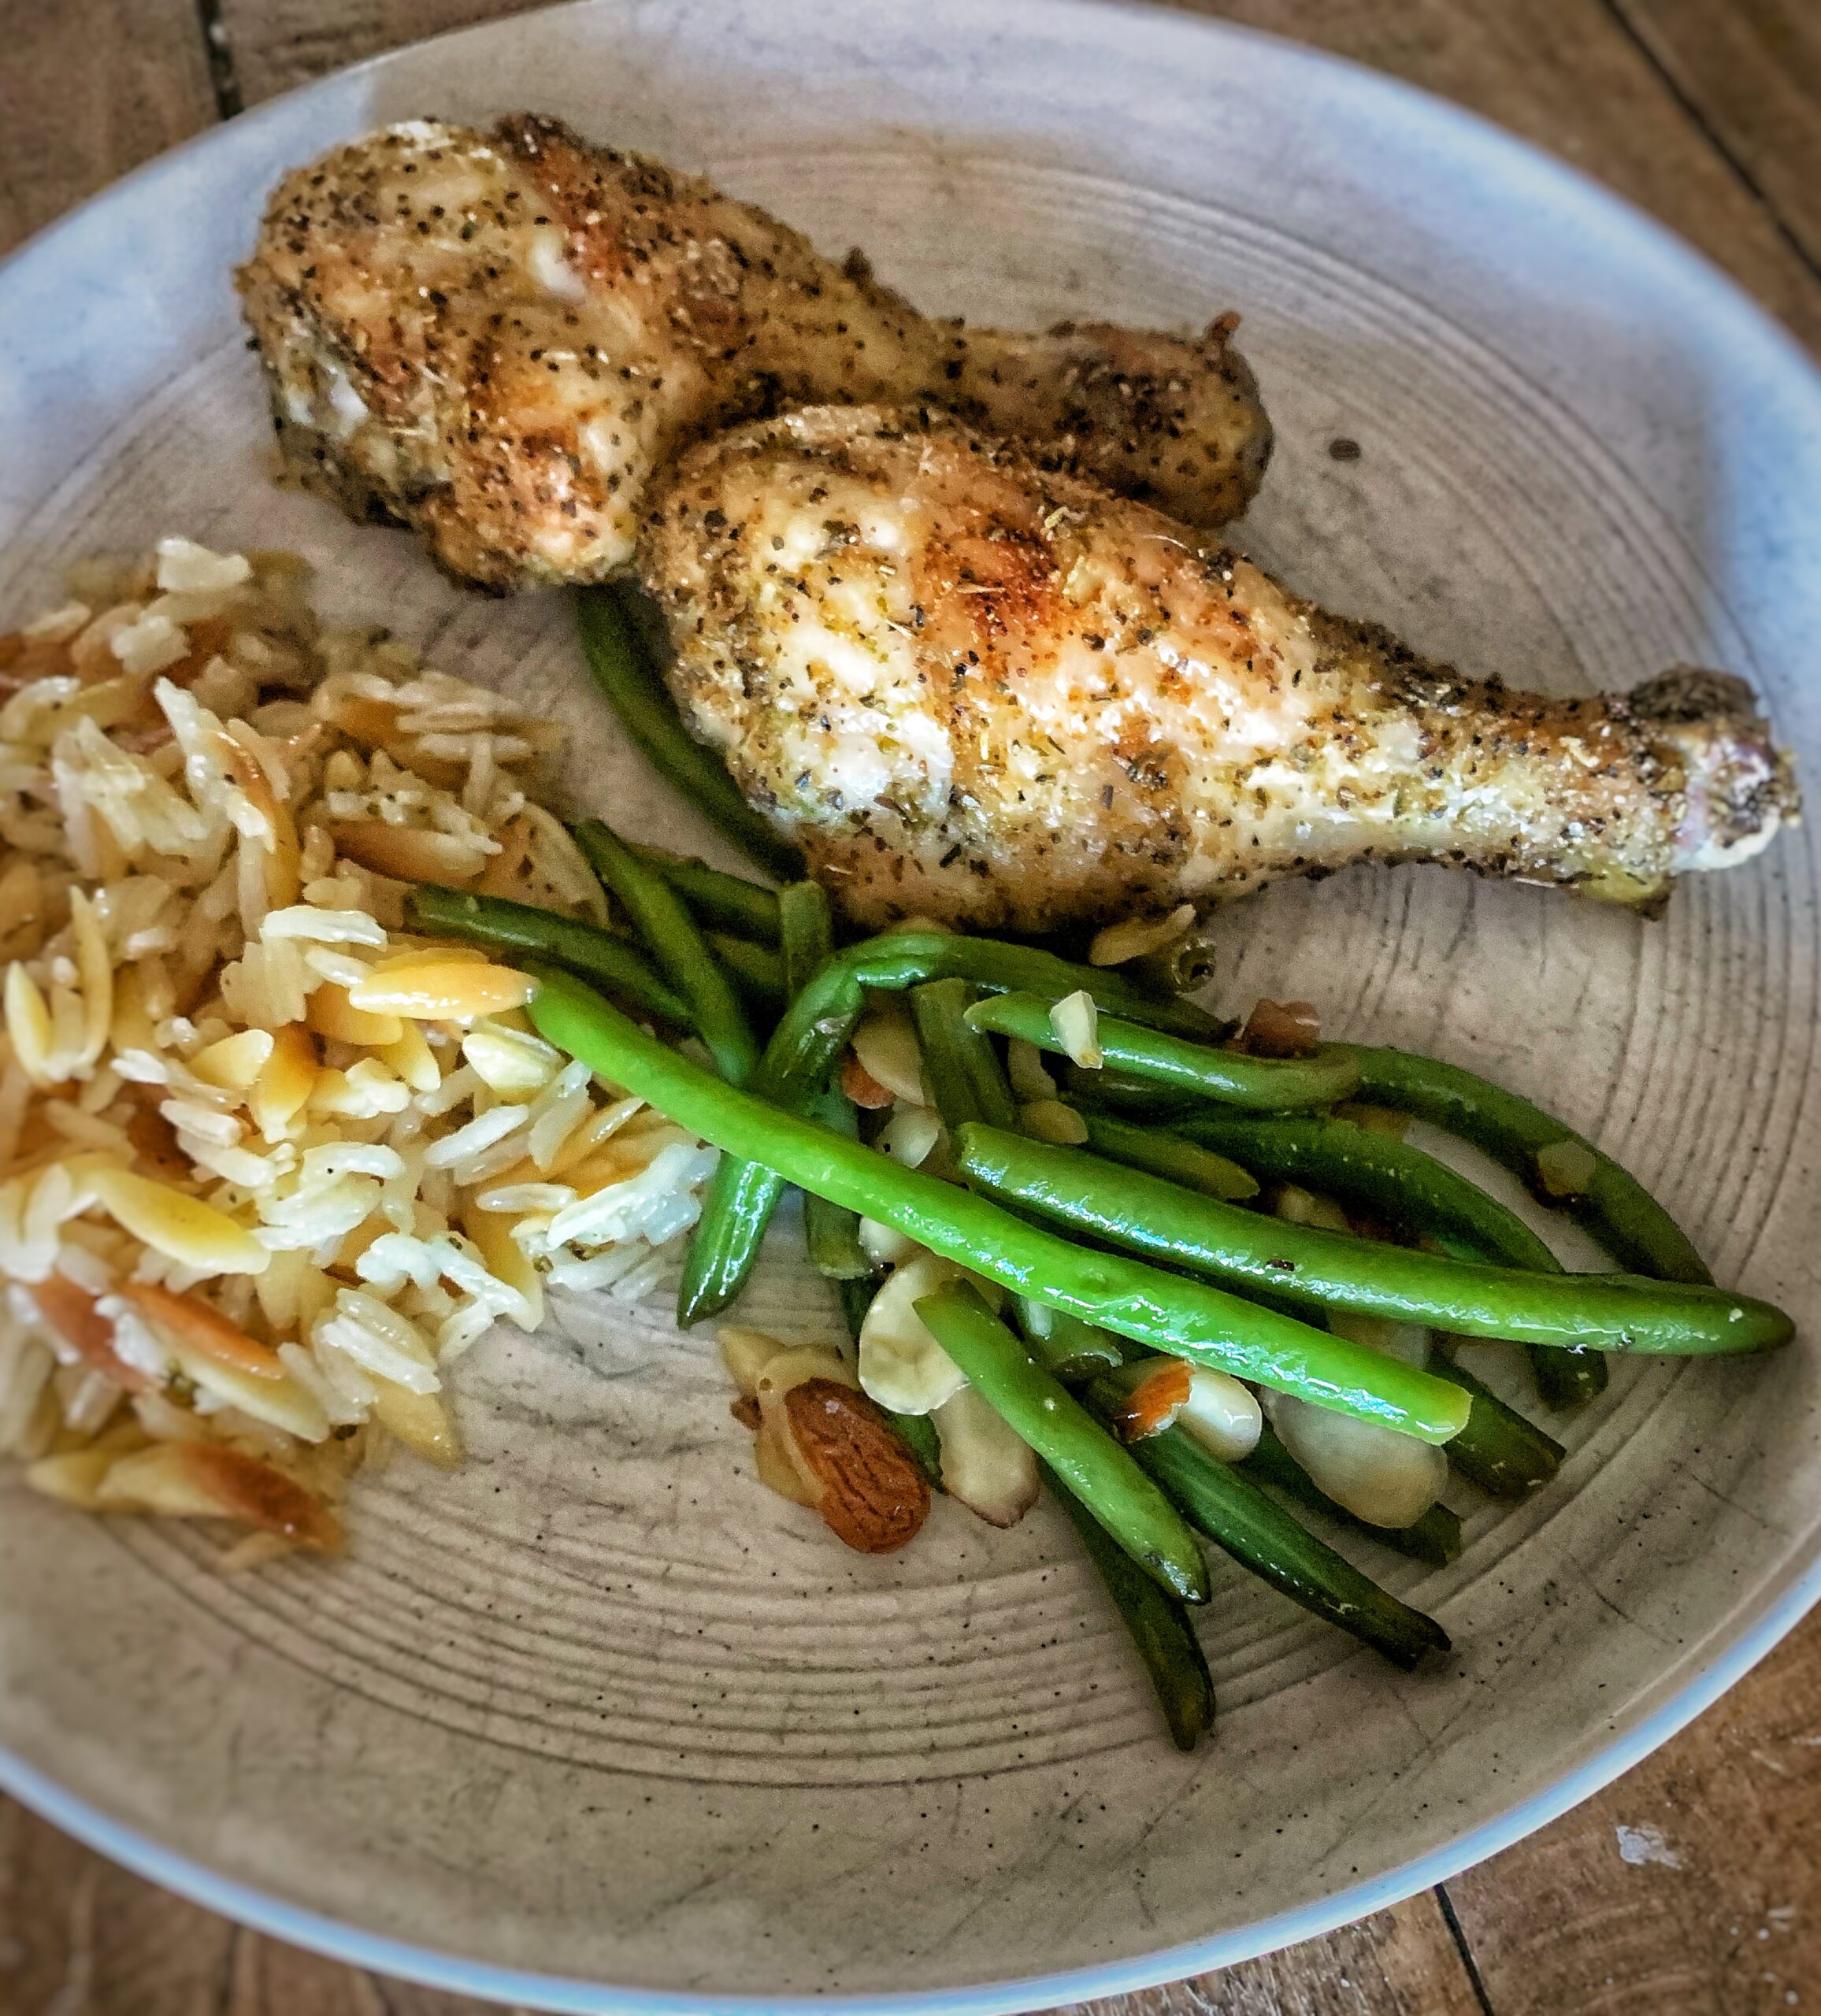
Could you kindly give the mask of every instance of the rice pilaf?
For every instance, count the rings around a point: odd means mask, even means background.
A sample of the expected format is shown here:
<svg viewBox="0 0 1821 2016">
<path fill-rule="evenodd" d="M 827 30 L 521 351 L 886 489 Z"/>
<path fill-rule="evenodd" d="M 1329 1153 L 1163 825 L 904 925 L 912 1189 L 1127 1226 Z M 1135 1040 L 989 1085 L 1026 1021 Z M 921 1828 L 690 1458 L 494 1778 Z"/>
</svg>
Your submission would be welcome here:
<svg viewBox="0 0 1821 2016">
<path fill-rule="evenodd" d="M 87 1509 L 233 1518 L 256 1529 L 239 1555 L 340 1544 L 336 1505 L 352 1473 L 399 1441 L 439 1464 L 460 1460 L 445 1384 L 450 1362 L 499 1319 L 530 1331 L 543 1319 L 546 1281 L 635 1299 L 657 1282 L 695 1217 L 714 1151 L 538 1040 L 521 1012 L 529 983 L 479 951 L 412 936 L 400 928 L 406 883 L 429 879 L 608 921 L 600 888 L 562 825 L 533 794 L 561 730 L 525 717 L 495 693 L 433 670 L 386 632 L 323 628 L 310 606 L 306 565 L 285 554 L 223 554 L 169 538 L 145 558 L 79 568 L 67 602 L 0 641 L 0 960 L 6 961 L 0 1083 L 0 1441 L 38 1489 Z"/>
</svg>

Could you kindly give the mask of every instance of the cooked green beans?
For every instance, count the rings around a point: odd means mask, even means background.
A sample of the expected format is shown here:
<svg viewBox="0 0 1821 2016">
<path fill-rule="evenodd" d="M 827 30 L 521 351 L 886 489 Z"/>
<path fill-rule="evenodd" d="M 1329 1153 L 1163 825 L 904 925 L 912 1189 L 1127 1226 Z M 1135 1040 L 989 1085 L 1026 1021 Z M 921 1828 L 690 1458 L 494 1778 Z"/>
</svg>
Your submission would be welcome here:
<svg viewBox="0 0 1821 2016">
<path fill-rule="evenodd" d="M 1705 1285 L 1713 1278 L 1689 1240 L 1654 1198 L 1623 1167 L 1545 1111 L 1462 1068 L 1387 1047 L 1344 1046 L 1360 1072 L 1360 1098 L 1413 1114 L 1474 1144 L 1515 1173 L 1544 1203 L 1568 1207 L 1624 1266 L 1667 1280 Z M 1565 1146 L 1585 1153 L 1589 1172 L 1585 1190 L 1568 1198 L 1552 1193 L 1538 1169 L 1538 1154 Z"/>
<path fill-rule="evenodd" d="M 1129 1559 L 1081 1501 L 1051 1473 L 1044 1477 L 1078 1533 L 1090 1561 L 1099 1573 L 1147 1670 L 1175 1746 L 1187 1752 L 1212 1728 L 1216 1709 L 1211 1677 L 1187 1607 Z"/>
<path fill-rule="evenodd" d="M 789 884 L 776 898 L 777 939 L 782 953 L 782 986 L 792 998 L 800 993 L 833 952 L 833 929 L 831 908 L 826 891 L 812 880 Z"/>
<path fill-rule="evenodd" d="M 976 1125 L 959 1130 L 957 1162 L 968 1180 L 1005 1199 L 1131 1251 L 1148 1254 L 1209 1277 L 1252 1285 L 1303 1306 L 1332 1307 L 1478 1336 L 1653 1352 L 1732 1354 L 1773 1348 L 1787 1342 L 1793 1330 L 1788 1316 L 1764 1302 L 1708 1288 L 1607 1274 L 1545 1274 L 1484 1266 L 1286 1222 L 1195 1194 L 1140 1171 L 1115 1169 L 1089 1154 Z"/>
<path fill-rule="evenodd" d="M 1025 991 L 1051 1003 L 1077 991 L 1088 991 L 1101 1010 L 1145 1028 L 1189 1037 L 1209 1037 L 1226 1027 L 1189 1001 L 1155 998 L 1111 969 L 1077 965 L 1040 948 L 934 932 L 897 932 L 885 933 L 847 948 L 840 954 L 869 987 L 896 991 L 945 977 L 959 977 L 993 992 Z"/>
<path fill-rule="evenodd" d="M 711 1178 L 680 1282 L 677 1320 L 684 1329 L 721 1311 L 737 1295 L 755 1265 L 767 1227 L 784 1186 L 784 1176 L 758 1159 L 724 1153 Z M 826 1087 L 829 1076 L 864 1007 L 864 992 L 847 968 L 831 961 L 793 1002 L 773 1032 L 755 1077 L 755 1091 L 795 1116 L 806 1113 Z"/>
<path fill-rule="evenodd" d="M 546 1040 L 602 1072 L 732 1158 L 760 1160 L 783 1178 L 886 1224 L 977 1273 L 1133 1340 L 1436 1442 L 1446 1442 L 1465 1421 L 1468 1404 L 1461 1390 L 1418 1369 L 1195 1281 L 1170 1276 L 1118 1254 L 1089 1251 L 927 1173 L 908 1168 L 723 1082 L 652 1036 L 571 976 L 554 969 L 537 970 L 540 986 L 528 1009 L 534 1026 Z M 818 988 L 814 984 L 787 1014 L 780 1036 Z M 823 974 L 852 976 L 839 958 Z"/>
<path fill-rule="evenodd" d="M 632 851 L 658 872 L 683 898 L 703 925 L 770 946 L 780 939 L 779 897 L 776 891 L 739 876 L 715 869 L 699 859 L 636 842 L 625 842 Z"/>
<path fill-rule="evenodd" d="M 1259 1186 L 1252 1173 L 1223 1154 L 1163 1128 L 1137 1125 L 1111 1114 L 1089 1109 L 1083 1113 L 1089 1147 L 1107 1159 L 1163 1177 L 1203 1194 L 1229 1202 L 1244 1202 L 1258 1195 Z"/>
<path fill-rule="evenodd" d="M 1463 1542 L 1459 1517 L 1438 1500 L 1410 1526 L 1396 1529 L 1378 1526 L 1363 1520 L 1328 1496 L 1294 1458 L 1267 1422 L 1263 1425 L 1258 1444 L 1237 1466 L 1248 1475 L 1273 1485 L 1306 1506 L 1319 1512 L 1349 1529 L 1409 1557 L 1435 1566 L 1445 1566 L 1459 1556 Z"/>
<path fill-rule="evenodd" d="M 1449 1650 L 1449 1640 L 1439 1624 L 1393 1596 L 1306 1529 L 1248 1477 L 1211 1456 L 1179 1428 L 1172 1427 L 1130 1445 L 1130 1452 L 1194 1525 L 1238 1562 L 1304 1607 L 1356 1636 L 1406 1670 L 1415 1666 L 1426 1651 Z M 1090 1403 L 1103 1415 L 1116 1410 L 1121 1397 L 1116 1389 L 1098 1384 L 1089 1388 Z"/>
<path fill-rule="evenodd" d="M 666 983 L 641 951 L 629 939 L 582 919 L 516 902 L 428 884 L 414 886 L 406 893 L 405 919 L 407 929 L 428 936 L 449 936 L 510 954 L 529 954 L 552 961 L 640 1009 L 685 1029 L 695 1027 L 688 1002 Z"/>
<path fill-rule="evenodd" d="M 787 1000 L 784 962 L 777 949 L 730 933 L 713 930 L 703 933 L 703 941 L 731 982 L 743 1003 L 762 1016 L 776 1017 Z"/>
<path fill-rule="evenodd" d="M 970 1282 L 955 1280 L 915 1302 L 916 1314 L 983 1398 L 1063 1481 L 1133 1561 L 1185 1603 L 1204 1603 L 1209 1593 L 1206 1565 L 1195 1537 L 1173 1506 L 1122 1447 L 1059 1382 L 1033 1361 L 1020 1340 L 998 1319 Z"/>
<path fill-rule="evenodd" d="M 803 1223 L 807 1257 L 823 1277 L 837 1281 L 867 1278 L 873 1273 L 872 1264 L 858 1240 L 859 1219 L 855 1213 L 810 1192 L 803 1195 Z M 852 1102 L 832 1086 L 818 1097 L 809 1110 L 819 1122 L 851 1140 L 859 1140 L 857 1116 Z"/>
<path fill-rule="evenodd" d="M 601 821 L 585 820 L 575 830 L 575 838 L 588 863 L 618 900 L 671 985 L 689 1002 L 694 1025 L 723 1077 L 736 1086 L 747 1084 L 758 1065 L 759 1053 L 744 1009 L 727 975 L 709 949 L 681 897 L 660 876 L 640 859 Z"/>
<path fill-rule="evenodd" d="M 756 862 L 783 880 L 802 874 L 803 860 L 747 803 L 720 759 L 688 736 L 663 680 L 638 637 L 615 586 L 583 590 L 577 602 L 580 641 L 592 678 L 633 741 L 658 772 Z"/>
<path fill-rule="evenodd" d="M 977 995 L 968 982 L 953 977 L 923 984 L 910 990 L 909 998 L 928 1081 L 944 1123 L 951 1129 L 974 1119 L 1002 1127 L 1012 1128 L 1018 1125 L 1017 1107 L 1004 1073 L 988 1039 L 967 1023 L 964 1014 Z"/>
<path fill-rule="evenodd" d="M 1132 1072 L 1173 1088 L 1251 1109 L 1273 1111 L 1326 1105 L 1350 1095 L 1358 1081 L 1358 1069 L 1350 1059 L 1325 1051 L 1307 1058 L 1264 1058 L 1171 1036 L 1155 1020 L 1135 1015 L 1125 1021 L 1122 1011 L 1101 1014 L 1096 1036 L 1106 1066 Z M 1066 1050 L 1050 1017 L 1054 997 L 1041 988 L 1003 993 L 968 1010 L 974 1027 L 1030 1042 L 1041 1049 L 1064 1054 Z M 1103 1009 L 1107 1006 L 1096 988 L 1089 988 Z"/>
<path fill-rule="evenodd" d="M 1441 1355 L 1441 1370 L 1467 1391 L 1472 1402 L 1467 1425 L 1447 1449 L 1449 1464 L 1463 1477 L 1492 1495 L 1512 1499 L 1525 1497 L 1553 1477 L 1567 1456 L 1564 1447 L 1504 1403 L 1467 1369 Z"/>
<path fill-rule="evenodd" d="M 1301 1115 L 1261 1118 L 1205 1106 L 1178 1124 L 1183 1134 L 1232 1154 L 1256 1173 L 1300 1183 L 1379 1212 L 1408 1230 L 1436 1236 L 1457 1257 L 1543 1272 L 1564 1271 L 1550 1247 L 1524 1221 L 1467 1178 L 1419 1148 L 1341 1117 Z M 1595 1397 L 1607 1384 L 1605 1361 L 1593 1351 L 1564 1351 L 1533 1343 L 1526 1347 L 1539 1392 L 1548 1406 L 1564 1408 Z"/>
<path fill-rule="evenodd" d="M 1018 1325 L 1029 1351 L 1050 1373 L 1072 1386 L 1098 1373 L 1109 1370 L 1125 1362 L 1128 1348 L 1114 1335 L 1026 1296 L 1016 1298 Z"/>
</svg>

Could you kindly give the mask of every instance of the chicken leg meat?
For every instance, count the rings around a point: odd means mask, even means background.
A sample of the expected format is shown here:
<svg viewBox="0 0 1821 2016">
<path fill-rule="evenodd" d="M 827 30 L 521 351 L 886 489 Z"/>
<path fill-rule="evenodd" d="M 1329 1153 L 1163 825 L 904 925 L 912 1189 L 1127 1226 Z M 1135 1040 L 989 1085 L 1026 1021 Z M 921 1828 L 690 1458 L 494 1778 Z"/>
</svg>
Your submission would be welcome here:
<svg viewBox="0 0 1821 2016">
<path fill-rule="evenodd" d="M 1744 682 L 1718 673 L 1678 669 L 1623 695 L 1550 699 L 1423 661 L 1382 629 L 1329 615 L 1176 520 L 940 417 L 826 406 L 751 424 L 691 449 L 662 486 L 640 547 L 640 573 L 667 614 L 677 653 L 669 682 L 692 732 L 721 753 L 745 794 L 807 857 L 858 922 L 876 926 L 910 914 L 1031 932 L 1240 895 L 1274 879 L 1370 861 L 1438 861 L 1653 907 L 1678 873 L 1741 861 L 1797 815 L 1793 776 Z"/>
<path fill-rule="evenodd" d="M 373 134 L 288 176 L 272 196 L 254 256 L 237 276 L 245 312 L 268 374 L 281 447 L 295 470 L 355 512 L 412 524 L 452 574 L 491 588 L 600 580 L 628 563 L 651 477 L 687 439 L 741 420 L 807 403 L 933 401 L 1200 526 L 1217 526 L 1242 512 L 1261 478 L 1271 438 L 1249 369 L 1228 342 L 1236 317 L 1220 317 L 1198 341 L 1092 324 L 1022 335 L 929 320 L 875 280 L 858 254 L 837 265 L 773 217 L 651 161 L 586 145 L 554 121 L 521 114 L 488 132 L 420 120 Z"/>
</svg>

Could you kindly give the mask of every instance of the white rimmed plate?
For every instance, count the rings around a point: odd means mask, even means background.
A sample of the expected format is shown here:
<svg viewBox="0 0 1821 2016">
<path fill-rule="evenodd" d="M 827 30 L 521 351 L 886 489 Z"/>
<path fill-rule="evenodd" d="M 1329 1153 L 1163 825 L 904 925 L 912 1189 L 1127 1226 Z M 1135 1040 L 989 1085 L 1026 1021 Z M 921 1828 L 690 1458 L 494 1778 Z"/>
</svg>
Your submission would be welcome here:
<svg viewBox="0 0 1821 2016">
<path fill-rule="evenodd" d="M 1764 1365 L 1634 1366 L 1578 1421 L 1562 1481 L 1517 1511 L 1474 1510 L 1461 1559 L 1440 1573 L 1385 1558 L 1382 1579 L 1442 1617 L 1458 1647 L 1445 1670 L 1404 1679 L 1224 1566 L 1205 1632 L 1224 1710 L 1217 1740 L 1188 1761 L 1169 1751 L 1114 1621 L 1052 1517 L 997 1535 L 946 1504 L 904 1556 L 861 1561 L 755 1484 L 710 1344 L 602 1299 L 570 1299 L 546 1336 L 490 1340 L 462 1377 L 471 1465 L 453 1480 L 397 1466 L 363 1491 L 350 1560 L 223 1577 L 215 1539 L 184 1528 L 83 1521 L 0 1480 L 0 1782 L 125 1862 L 283 1936 L 452 1987 L 550 2007 L 726 2007 L 747 1997 L 1012 2010 L 1229 1962 L 1375 1907 L 1490 1852 L 1585 1794 L 1678 1728 L 1788 1628 L 1815 1593 L 1821 1501 L 1815 1362 L 1803 1346 Z M 280 170 L 384 120 L 535 108 L 714 175 L 840 249 L 856 240 L 922 306 L 1010 322 L 1078 315 L 1189 325 L 1236 306 L 1279 435 L 1276 461 L 1241 542 L 1303 588 L 1475 669 L 1563 690 L 1630 681 L 1686 658 L 1750 675 L 1804 757 L 1821 743 L 1812 641 L 1821 631 L 1821 390 L 1794 347 L 1709 269 L 1628 209 L 1461 113 L 1346 66 L 1229 28 L 1103 6 L 595 1 L 404 51 L 252 113 L 139 174 L 32 245 L 0 273 L 0 617 L 29 613 L 64 558 L 178 530 L 221 544 L 291 543 L 320 562 L 325 601 L 428 642 L 443 664 L 539 697 L 573 724 L 577 798 L 643 832 L 702 835 L 616 739 L 586 690 L 558 598 L 496 604 L 457 595 L 402 536 L 359 530 L 269 480 L 263 405 L 227 281 Z M 1726 1277 L 1816 1319 L 1814 844 L 1797 833 L 1746 869 L 1686 888 L 1661 925 L 1433 871 L 1363 873 L 1278 892 L 1229 916 L 1222 992 L 1315 998 L 1336 1029 L 1475 1060 L 1595 1133 L 1666 1196 Z M 783 1239 L 752 1314 L 781 1329 L 825 1323 Z"/>
</svg>

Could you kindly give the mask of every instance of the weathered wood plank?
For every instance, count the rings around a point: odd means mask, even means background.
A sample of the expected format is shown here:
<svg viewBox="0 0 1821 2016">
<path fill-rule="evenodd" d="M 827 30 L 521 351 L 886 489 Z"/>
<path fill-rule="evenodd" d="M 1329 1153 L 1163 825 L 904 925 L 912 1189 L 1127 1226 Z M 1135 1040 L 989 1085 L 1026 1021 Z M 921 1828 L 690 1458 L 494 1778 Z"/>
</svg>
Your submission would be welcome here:
<svg viewBox="0 0 1821 2016">
<path fill-rule="evenodd" d="M 1328 1936 L 1233 1968 L 1135 1996 L 1074 2006 L 1063 2016 L 1482 2016 L 1480 2005 L 1435 1895 L 1426 1892 L 1400 1906 L 1350 1925 Z"/>
<path fill-rule="evenodd" d="M 548 5 L 551 0 L 221 0 L 221 12 L 238 84 L 249 105 L 375 54 L 416 40 Z"/>
<path fill-rule="evenodd" d="M 217 113 L 194 0 L 52 0 L 52 4 L 7 6 L 0 24 L 0 253 L 143 160 L 213 123 Z"/>
<path fill-rule="evenodd" d="M 1452 1882 L 1448 1892 L 1498 2016 L 1560 2016 L 1570 2010 L 1604 2016 L 1764 2015 L 1810 2006 L 1821 1985 L 1821 1614 L 1816 1614 L 1683 1736 L 1563 1821 Z"/>
<path fill-rule="evenodd" d="M 1726 151 L 1763 195 L 1789 235 L 1802 246 L 1812 265 L 1821 269 L 1821 10 L 1810 0 L 1612 0 L 1618 11 Z"/>
</svg>

